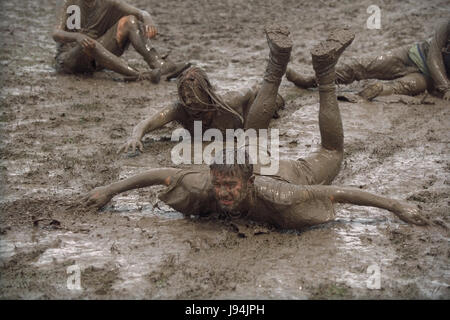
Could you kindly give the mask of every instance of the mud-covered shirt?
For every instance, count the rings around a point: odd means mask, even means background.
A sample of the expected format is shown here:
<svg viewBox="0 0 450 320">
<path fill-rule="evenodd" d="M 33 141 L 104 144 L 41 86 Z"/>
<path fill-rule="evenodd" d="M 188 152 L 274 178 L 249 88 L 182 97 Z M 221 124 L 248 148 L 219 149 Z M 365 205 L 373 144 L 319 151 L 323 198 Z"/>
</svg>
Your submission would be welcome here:
<svg viewBox="0 0 450 320">
<path fill-rule="evenodd" d="M 94 39 L 97 39 L 103 35 L 123 17 L 129 14 L 120 6 L 121 2 L 117 0 L 97 0 L 94 2 L 92 7 L 90 7 L 82 0 L 66 0 L 63 5 L 59 23 L 63 26 L 63 30 L 67 32 L 80 32 Z M 67 13 L 67 8 L 72 5 L 77 5 L 80 9 L 80 25 L 81 29 L 69 29 L 67 26 L 67 21 L 73 13 Z M 58 43 L 58 53 L 70 49 L 75 44 L 67 43 Z"/>
<path fill-rule="evenodd" d="M 258 174 L 258 169 L 255 170 L 255 187 L 256 205 L 248 212 L 243 214 L 249 219 L 269 223 L 283 228 L 296 229 L 329 221 L 335 218 L 335 213 L 331 200 L 325 196 L 311 195 L 304 186 L 313 184 L 314 180 L 306 162 L 288 160 L 280 164 L 280 169 L 277 175 L 271 176 L 265 176 Z M 172 177 L 171 184 L 159 195 L 159 199 L 174 209 L 186 215 L 205 215 L 219 211 L 219 207 L 214 197 L 209 168 L 194 170 L 180 170 Z"/>
</svg>

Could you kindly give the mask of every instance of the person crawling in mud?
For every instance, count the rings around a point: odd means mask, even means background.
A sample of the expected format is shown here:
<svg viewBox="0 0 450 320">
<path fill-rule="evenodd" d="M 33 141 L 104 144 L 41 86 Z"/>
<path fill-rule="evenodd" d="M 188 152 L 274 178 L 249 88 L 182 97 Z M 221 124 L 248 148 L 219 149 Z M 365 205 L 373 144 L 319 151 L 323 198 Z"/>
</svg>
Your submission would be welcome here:
<svg viewBox="0 0 450 320">
<path fill-rule="evenodd" d="M 356 58 L 341 64 L 336 68 L 337 84 L 346 84 L 365 79 L 394 80 L 387 82 L 374 82 L 357 94 L 366 99 L 371 100 L 378 96 L 396 94 L 413 96 L 428 90 L 432 92 L 435 88 L 445 101 L 450 101 L 450 20 L 438 24 L 432 39 L 416 44 L 404 46 L 381 55 Z M 306 88 L 317 87 L 317 79 L 313 76 L 309 77 L 303 76 L 289 67 L 286 73 L 287 79 L 299 87 Z"/>
<path fill-rule="evenodd" d="M 59 13 L 59 19 L 53 33 L 53 38 L 58 44 L 55 60 L 57 70 L 64 73 L 91 73 L 106 68 L 123 75 L 125 80 L 150 80 L 155 83 L 159 83 L 161 75 L 166 75 L 167 79 L 175 77 L 182 71 L 189 67 L 190 63 L 183 63 L 175 64 L 167 58 L 161 57 L 149 41 L 157 35 L 157 29 L 151 15 L 147 12 L 134 7 L 121 0 L 65 0 Z M 131 44 L 145 60 L 152 71 L 140 71 L 130 66 L 120 57 Z M 74 5 L 79 8 L 80 18 L 80 29 L 69 27 L 68 22 L 72 14 L 67 13 L 69 7 Z"/>
<path fill-rule="evenodd" d="M 186 215 L 207 215 L 211 213 L 222 213 L 231 218 L 251 220 L 271 224 L 282 229 L 298 229 L 331 221 L 335 218 L 334 203 L 348 203 L 363 206 L 371 206 L 389 210 L 406 222 L 422 225 L 429 223 L 419 213 L 418 209 L 404 202 L 372 194 L 359 189 L 329 185 L 339 172 L 343 158 L 343 129 L 336 96 L 335 73 L 334 67 L 341 54 L 354 39 L 354 35 L 347 30 L 339 30 L 332 33 L 327 40 L 314 47 L 312 51 L 313 66 L 318 78 L 320 97 L 319 123 L 321 138 L 320 149 L 305 159 L 280 161 L 278 173 L 273 176 L 262 176 L 259 164 L 252 165 L 244 149 L 225 149 L 207 169 L 190 169 L 158 168 L 91 191 L 84 199 L 86 205 L 100 208 L 107 204 L 115 195 L 128 190 L 155 185 L 164 185 L 169 187 L 158 197 L 174 209 Z M 250 108 L 256 111 L 264 109 L 264 101 L 257 97 Z M 222 164 L 230 151 L 234 161 L 228 164 Z M 276 99 L 276 91 L 272 91 L 272 99 Z M 261 89 L 257 96 L 265 94 Z"/>
<path fill-rule="evenodd" d="M 203 130 L 214 128 L 221 130 L 242 128 L 246 125 L 256 129 L 268 127 L 271 118 L 278 117 L 277 111 L 285 105 L 282 97 L 276 94 L 290 58 L 290 50 L 277 50 L 271 38 L 268 33 L 276 34 L 275 29 L 281 34 L 286 35 L 285 41 L 292 42 L 288 37 L 289 31 L 287 27 L 274 26 L 274 31 L 270 27 L 266 28 L 266 33 L 270 50 L 269 59 L 263 79 L 263 84 L 259 90 L 256 86 L 238 91 L 232 91 L 221 96 L 217 94 L 204 71 L 198 67 L 191 67 L 182 73 L 177 80 L 178 100 L 159 112 L 142 121 L 134 128 L 130 139 L 119 148 L 118 153 L 131 151 L 136 153 L 136 147 L 143 153 L 143 145 L 141 141 L 145 134 L 161 127 L 168 123 L 175 121 L 179 123 L 193 135 L 194 121 L 201 121 Z M 264 110 L 258 110 L 258 114 L 249 108 L 256 99 L 263 99 L 266 106 Z M 253 119 L 252 124 L 246 121 L 251 118 Z"/>
</svg>

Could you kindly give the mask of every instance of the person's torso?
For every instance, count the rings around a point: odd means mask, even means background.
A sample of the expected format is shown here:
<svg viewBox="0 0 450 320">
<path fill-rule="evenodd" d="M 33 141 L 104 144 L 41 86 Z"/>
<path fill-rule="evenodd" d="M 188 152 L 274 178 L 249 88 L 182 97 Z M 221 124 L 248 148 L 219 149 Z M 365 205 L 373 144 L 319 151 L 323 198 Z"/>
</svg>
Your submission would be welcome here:
<svg viewBox="0 0 450 320">
<path fill-rule="evenodd" d="M 71 0 L 71 4 L 79 6 L 81 15 L 80 20 L 81 30 L 66 30 L 71 31 L 80 32 L 87 35 L 93 39 L 97 39 L 103 35 L 127 13 L 121 11 L 114 3 L 114 1 L 108 0 L 95 0 L 95 3 L 90 7 L 85 4 L 83 0 Z"/>
<path fill-rule="evenodd" d="M 450 78 L 450 20 L 447 25 L 447 39 L 445 44 L 443 48 L 441 48 L 442 55 L 444 66 L 447 74 Z M 420 54 L 423 55 L 424 64 L 426 65 L 429 49 L 432 38 L 417 44 Z"/>
<path fill-rule="evenodd" d="M 307 185 L 311 181 L 310 172 L 306 167 L 296 166 L 294 161 L 280 161 L 280 167 L 276 175 L 261 175 L 255 171 L 255 186 L 258 199 L 256 205 L 251 212 L 243 212 L 242 216 L 248 216 L 252 219 L 282 226 L 289 226 L 296 229 L 302 225 L 310 225 L 326 221 L 334 217 L 334 212 L 331 204 L 324 199 L 314 199 L 304 202 L 300 201 L 296 194 L 301 186 L 288 181 L 303 182 Z M 182 169 L 173 177 L 170 185 L 159 195 L 159 199 L 174 209 L 186 215 L 204 215 L 218 211 L 219 207 L 214 197 L 210 176 L 209 168 L 199 166 L 196 170 Z"/>
<path fill-rule="evenodd" d="M 256 199 L 256 205 L 252 208 L 247 217 L 252 220 L 269 223 L 285 229 L 300 229 L 304 227 L 315 225 L 333 220 L 335 216 L 334 208 L 330 199 L 325 196 L 306 197 L 302 196 L 301 192 L 307 192 L 299 185 L 288 183 L 265 176 L 260 176 L 255 179 Z"/>
</svg>

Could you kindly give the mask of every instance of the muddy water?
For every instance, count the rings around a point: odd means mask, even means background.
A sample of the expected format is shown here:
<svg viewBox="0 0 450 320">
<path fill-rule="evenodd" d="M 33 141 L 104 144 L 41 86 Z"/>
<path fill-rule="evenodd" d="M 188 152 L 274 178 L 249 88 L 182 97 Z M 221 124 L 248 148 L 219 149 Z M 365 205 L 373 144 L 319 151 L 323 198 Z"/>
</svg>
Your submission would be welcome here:
<svg viewBox="0 0 450 320">
<path fill-rule="evenodd" d="M 55 1 L 46 0 L 39 3 L 24 1 L 22 7 L 2 2 L 0 13 L 1 44 L 0 61 L 2 70 L 0 94 L 1 140 L 0 291 L 0 297 L 44 299 L 61 298 L 275 298 L 279 299 L 404 298 L 449 299 L 449 220 L 449 105 L 433 96 L 406 101 L 400 97 L 381 98 L 371 103 L 340 103 L 345 133 L 345 156 L 342 171 L 334 183 L 355 187 L 418 204 L 435 224 L 426 228 L 406 225 L 388 212 L 379 209 L 339 205 L 335 222 L 302 231 L 278 230 L 243 222 L 231 223 L 214 218 L 189 219 L 172 210 L 157 199 L 158 187 L 128 192 L 118 196 L 100 213 L 84 209 L 75 200 L 93 188 L 156 167 L 170 166 L 171 132 L 177 125 L 170 125 L 146 137 L 144 155 L 118 155 L 114 152 L 125 141 L 135 124 L 147 115 L 158 111 L 176 98 L 175 84 L 164 82 L 158 85 L 115 82 L 112 72 L 101 72 L 93 77 L 56 75 L 50 65 L 56 49 L 50 36 Z M 294 42 L 292 65 L 308 74 L 312 72 L 308 50 L 339 21 L 349 21 L 358 36 L 345 55 L 373 52 L 375 43 L 382 50 L 426 38 L 434 27 L 428 22 L 446 16 L 445 1 L 433 1 L 431 6 L 418 1 L 400 4 L 383 1 L 381 14 L 390 27 L 379 32 L 365 30 L 366 9 L 373 1 L 364 1 L 357 5 L 344 1 L 329 6 L 315 1 L 304 2 L 300 8 L 297 1 L 274 2 L 256 0 L 244 2 L 231 1 L 221 4 L 193 1 L 134 1 L 143 8 L 151 10 L 159 24 L 160 35 L 154 44 L 175 58 L 189 60 L 205 68 L 220 93 L 253 85 L 261 78 L 268 52 L 260 23 L 280 19 L 290 25 Z M 281 156 L 294 159 L 309 154 L 320 141 L 317 120 L 318 92 L 302 90 L 283 80 L 280 91 L 286 101 L 286 107 L 271 126 L 280 129 Z M 67 289 L 68 266 L 80 266 L 82 291 Z M 380 289 L 368 289 L 370 265 L 380 269 Z M 145 63 L 131 50 L 124 56 L 134 67 L 145 68 Z M 338 89 L 356 93 L 366 81 Z M 330 23 L 324 23 L 323 16 L 330 16 Z"/>
</svg>

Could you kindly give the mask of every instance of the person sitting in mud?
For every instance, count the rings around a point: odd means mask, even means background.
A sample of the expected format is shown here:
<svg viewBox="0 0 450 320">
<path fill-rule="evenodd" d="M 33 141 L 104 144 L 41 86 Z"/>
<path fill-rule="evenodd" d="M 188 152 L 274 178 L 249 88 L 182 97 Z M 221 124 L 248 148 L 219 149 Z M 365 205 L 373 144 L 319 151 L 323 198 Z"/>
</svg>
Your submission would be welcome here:
<svg viewBox="0 0 450 320">
<path fill-rule="evenodd" d="M 270 50 L 269 60 L 263 80 L 263 87 L 269 90 L 266 94 L 256 87 L 229 92 L 222 96 L 216 93 L 205 72 L 200 67 L 191 67 L 182 73 L 177 79 L 178 101 L 165 108 L 161 111 L 140 122 L 133 130 L 131 138 L 119 148 L 118 153 L 131 151 L 136 153 L 136 147 L 143 153 L 143 145 L 141 141 L 145 134 L 173 121 L 178 122 L 193 135 L 194 121 L 201 121 L 203 131 L 212 128 L 216 128 L 224 132 L 228 129 L 234 129 L 243 128 L 245 124 L 255 128 L 267 128 L 272 117 L 278 117 L 277 111 L 285 105 L 282 97 L 276 94 L 290 58 L 290 51 L 276 50 L 268 35 L 268 42 Z M 260 92 L 259 99 L 265 99 L 266 109 L 260 114 L 252 114 L 250 107 Z M 280 31 L 288 36 L 289 30 L 283 27 Z M 253 118 L 253 123 L 246 123 L 247 118 Z M 270 98 L 275 91 L 276 99 Z M 272 32 L 269 26 L 265 33 Z"/>
<path fill-rule="evenodd" d="M 356 58 L 341 64 L 336 70 L 338 84 L 346 84 L 365 79 L 394 80 L 389 82 L 376 82 L 367 86 L 358 95 L 370 101 L 378 96 L 396 94 L 408 95 L 413 96 L 434 88 L 441 94 L 444 100 L 450 101 L 450 20 L 439 23 L 431 40 L 401 47 L 381 55 Z M 308 88 L 317 86 L 317 79 L 313 76 L 304 76 L 288 67 L 286 74 L 287 79 L 299 87 Z"/>
<path fill-rule="evenodd" d="M 419 213 L 418 209 L 404 202 L 376 195 L 354 188 L 329 186 L 340 170 L 343 157 L 343 128 L 336 96 L 335 73 L 334 67 L 341 54 L 354 39 L 354 35 L 347 30 L 339 30 L 332 33 L 327 40 L 314 47 L 311 53 L 315 72 L 318 78 L 320 97 L 319 123 L 321 138 L 321 148 L 305 159 L 280 161 L 278 173 L 273 176 L 261 176 L 259 164 L 252 165 L 244 149 L 225 149 L 207 169 L 190 169 L 158 168 L 91 191 L 84 200 L 87 205 L 100 208 L 107 204 L 115 195 L 133 189 L 156 185 L 165 185 L 169 187 L 158 197 L 163 201 L 176 210 L 186 215 L 207 215 L 211 213 L 221 213 L 232 218 L 241 218 L 271 224 L 282 229 L 298 229 L 330 221 L 335 218 L 333 203 L 348 203 L 364 206 L 371 206 L 389 210 L 406 222 L 422 225 L 429 223 Z M 263 95 L 270 94 L 272 99 L 276 99 L 276 91 L 269 93 L 260 89 L 250 111 L 261 112 L 265 110 L 264 99 L 258 99 Z M 222 164 L 230 151 L 234 162 Z"/>
<path fill-rule="evenodd" d="M 157 29 L 150 14 L 147 12 L 134 7 L 120 0 L 65 0 L 60 13 L 58 23 L 53 33 L 53 39 L 57 42 L 56 69 L 61 72 L 68 73 L 91 73 L 106 68 L 125 76 L 124 80 L 150 80 L 155 83 L 159 83 L 161 75 L 167 75 L 167 80 L 174 77 L 191 65 L 187 63 L 174 64 L 167 57 L 163 59 L 151 45 L 150 40 L 156 36 Z M 143 72 L 131 67 L 120 57 L 128 47 L 130 43 L 143 58 L 152 70 Z M 69 16 L 68 8 L 74 5 L 79 8 L 80 16 L 80 29 L 69 28 L 68 23 Z"/>
</svg>

